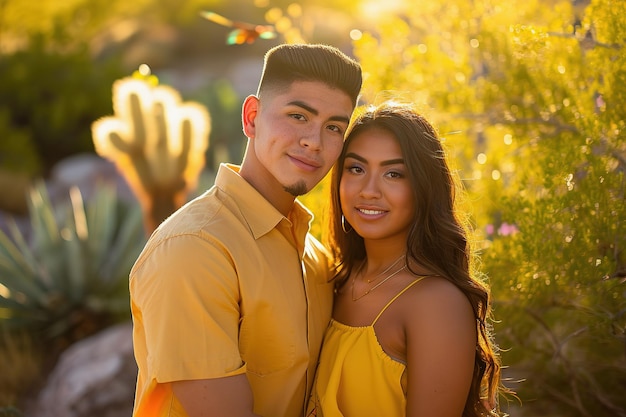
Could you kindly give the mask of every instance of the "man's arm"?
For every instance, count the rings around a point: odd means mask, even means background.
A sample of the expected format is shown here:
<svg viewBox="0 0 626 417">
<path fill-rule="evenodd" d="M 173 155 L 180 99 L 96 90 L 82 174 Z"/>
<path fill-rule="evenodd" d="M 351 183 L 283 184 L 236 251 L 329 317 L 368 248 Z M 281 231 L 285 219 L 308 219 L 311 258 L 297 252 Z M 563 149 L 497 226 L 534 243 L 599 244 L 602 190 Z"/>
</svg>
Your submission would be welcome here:
<svg viewBox="0 0 626 417">
<path fill-rule="evenodd" d="M 172 389 L 174 394 L 190 417 L 250 417 L 259 416 L 253 413 L 253 397 L 249 383 L 245 374 L 220 378 L 172 382 Z"/>
<path fill-rule="evenodd" d="M 140 372 L 147 376 L 144 385 L 138 388 L 145 392 L 151 389 L 148 385 L 154 380 L 168 384 L 174 395 L 190 417 L 201 416 L 253 416 L 253 397 L 249 383 L 242 369 L 243 364 L 238 347 L 238 324 L 240 319 L 238 285 L 237 275 L 229 259 L 224 256 L 225 250 L 217 244 L 193 235 L 183 234 L 169 238 L 154 248 L 150 254 L 151 260 L 140 265 L 132 278 L 132 298 L 136 306 L 136 322 L 143 332 L 145 339 L 136 345 L 146 347 L 139 354 Z"/>
</svg>

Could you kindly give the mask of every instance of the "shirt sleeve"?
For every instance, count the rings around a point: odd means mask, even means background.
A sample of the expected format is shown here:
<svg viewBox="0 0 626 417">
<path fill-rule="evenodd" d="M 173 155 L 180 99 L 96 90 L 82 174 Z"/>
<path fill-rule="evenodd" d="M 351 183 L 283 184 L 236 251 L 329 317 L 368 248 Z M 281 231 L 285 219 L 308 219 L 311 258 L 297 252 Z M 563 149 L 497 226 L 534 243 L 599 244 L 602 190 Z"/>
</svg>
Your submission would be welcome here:
<svg viewBox="0 0 626 417">
<path fill-rule="evenodd" d="M 175 381 L 225 377 L 245 373 L 245 366 L 238 350 L 238 329 L 240 317 L 239 304 L 239 289 L 237 275 L 228 252 L 218 243 L 193 235 L 179 235 L 165 240 L 155 247 L 131 278 L 131 295 L 135 304 L 141 311 L 147 347 L 149 374 L 160 383 Z"/>
</svg>

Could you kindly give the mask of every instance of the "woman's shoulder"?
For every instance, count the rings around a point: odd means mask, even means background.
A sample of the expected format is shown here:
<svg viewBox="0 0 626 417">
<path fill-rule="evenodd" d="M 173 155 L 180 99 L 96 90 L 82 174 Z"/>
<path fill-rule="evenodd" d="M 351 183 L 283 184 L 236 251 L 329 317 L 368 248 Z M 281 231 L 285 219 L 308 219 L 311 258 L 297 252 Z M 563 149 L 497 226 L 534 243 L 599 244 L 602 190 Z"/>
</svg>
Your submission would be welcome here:
<svg viewBox="0 0 626 417">
<path fill-rule="evenodd" d="M 410 285 L 406 290 L 404 295 L 396 300 L 403 308 L 406 314 L 414 317 L 422 313 L 432 317 L 432 313 L 442 312 L 452 313 L 456 312 L 459 314 L 465 315 L 469 313 L 473 316 L 473 312 L 469 300 L 465 294 L 461 289 L 448 279 L 439 275 L 433 274 L 427 274 L 416 276 L 414 275 Z"/>
<path fill-rule="evenodd" d="M 416 282 L 410 289 L 415 294 L 422 294 L 432 296 L 443 296 L 457 294 L 464 294 L 451 280 L 440 275 L 434 274 L 423 274 L 417 275 L 411 274 L 413 278 L 412 282 Z"/>
</svg>

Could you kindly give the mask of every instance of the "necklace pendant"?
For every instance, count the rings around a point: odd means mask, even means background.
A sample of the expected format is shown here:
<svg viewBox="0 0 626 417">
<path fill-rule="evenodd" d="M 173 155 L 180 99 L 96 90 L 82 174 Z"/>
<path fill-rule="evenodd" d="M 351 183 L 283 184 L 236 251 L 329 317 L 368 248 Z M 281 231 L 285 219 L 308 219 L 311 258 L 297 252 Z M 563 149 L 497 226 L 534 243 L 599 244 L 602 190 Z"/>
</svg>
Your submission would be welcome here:
<svg viewBox="0 0 626 417">
<path fill-rule="evenodd" d="M 392 273 L 376 284 L 367 290 L 361 295 L 355 298 L 354 291 L 354 286 L 356 279 L 356 275 L 354 275 L 351 284 L 352 301 L 356 301 L 364 297 L 374 290 L 399 273 L 406 268 L 406 264 L 396 271 Z"/>
</svg>

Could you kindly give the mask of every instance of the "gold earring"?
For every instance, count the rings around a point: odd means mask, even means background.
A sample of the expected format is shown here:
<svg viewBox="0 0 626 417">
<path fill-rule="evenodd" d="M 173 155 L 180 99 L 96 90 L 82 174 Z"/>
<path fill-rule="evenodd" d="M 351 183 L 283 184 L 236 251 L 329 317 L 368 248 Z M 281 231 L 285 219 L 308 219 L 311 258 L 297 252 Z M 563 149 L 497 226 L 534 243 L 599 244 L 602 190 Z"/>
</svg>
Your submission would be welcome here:
<svg viewBox="0 0 626 417">
<path fill-rule="evenodd" d="M 346 223 L 344 215 L 342 213 L 341 218 L 341 225 L 343 232 L 347 234 L 348 233 L 353 230 L 353 229 L 349 223 L 348 222 L 348 226 L 351 228 L 349 229 L 346 228 Z"/>
</svg>

